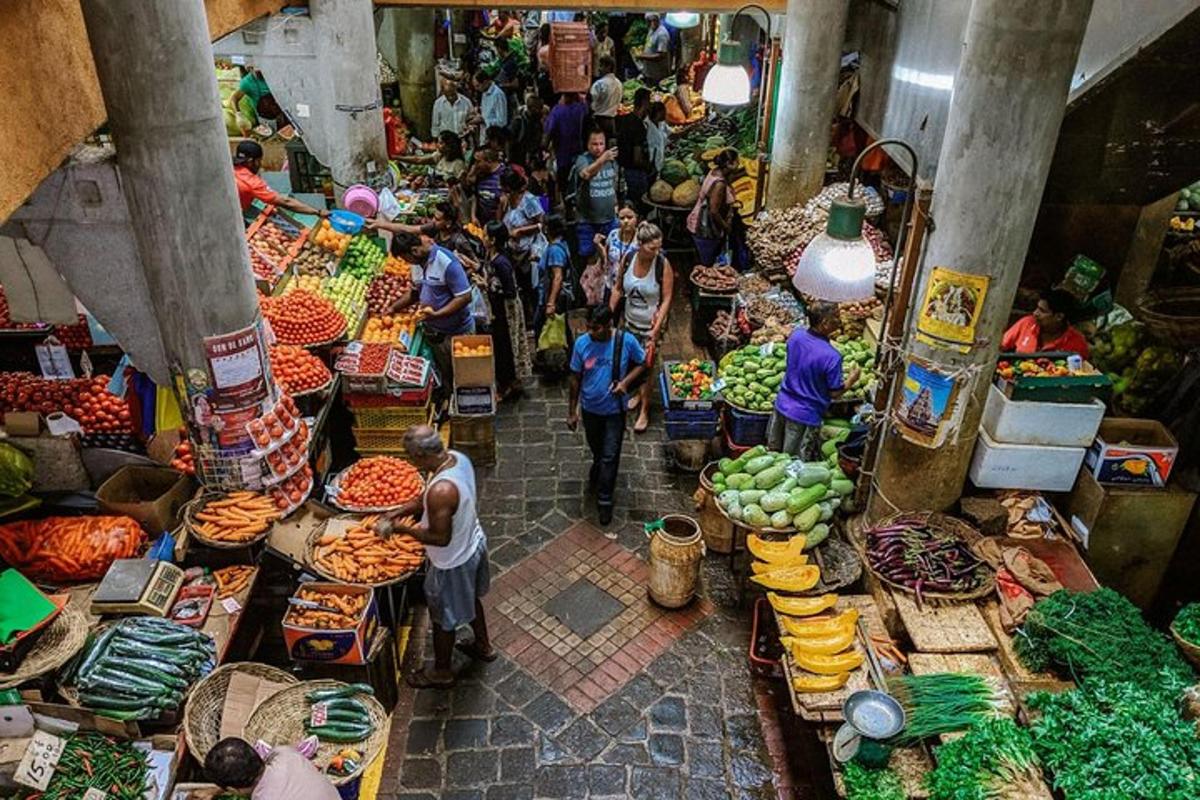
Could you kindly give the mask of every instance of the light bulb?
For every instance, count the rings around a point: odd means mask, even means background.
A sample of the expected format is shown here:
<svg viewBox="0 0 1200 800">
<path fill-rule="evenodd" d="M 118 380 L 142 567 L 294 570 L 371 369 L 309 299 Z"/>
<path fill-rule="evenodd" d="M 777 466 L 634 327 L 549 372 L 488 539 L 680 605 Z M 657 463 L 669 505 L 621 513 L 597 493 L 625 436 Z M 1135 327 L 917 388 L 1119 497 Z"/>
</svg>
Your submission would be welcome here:
<svg viewBox="0 0 1200 800">
<path fill-rule="evenodd" d="M 737 106 L 749 104 L 750 99 L 750 77 L 745 67 L 718 63 L 712 67 L 705 78 L 703 89 L 703 98 L 706 103 L 723 106 Z"/>
<path fill-rule="evenodd" d="M 665 21 L 672 27 L 678 29 L 686 29 L 696 27 L 700 22 L 700 14 L 693 12 L 672 12 L 665 15 Z"/>
<path fill-rule="evenodd" d="M 874 296 L 875 270 L 875 255 L 871 245 L 861 238 L 844 240 L 822 232 L 808 244 L 802 254 L 793 277 L 793 285 L 801 292 L 823 300 L 834 302 L 848 302 L 864 300 Z"/>
</svg>

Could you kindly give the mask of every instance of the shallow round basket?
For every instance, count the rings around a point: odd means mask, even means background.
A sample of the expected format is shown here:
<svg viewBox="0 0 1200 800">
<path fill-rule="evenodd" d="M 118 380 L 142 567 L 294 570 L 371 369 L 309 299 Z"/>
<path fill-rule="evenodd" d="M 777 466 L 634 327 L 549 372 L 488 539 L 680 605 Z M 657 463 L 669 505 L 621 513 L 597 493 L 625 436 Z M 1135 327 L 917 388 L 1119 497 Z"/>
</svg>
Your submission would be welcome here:
<svg viewBox="0 0 1200 800">
<path fill-rule="evenodd" d="M 293 399 L 322 394 L 328 391 L 331 387 L 335 377 L 331 374 L 330 379 L 320 386 L 299 392 L 293 392 L 289 393 Z"/>
<path fill-rule="evenodd" d="M 288 686 L 264 700 L 252 714 L 245 727 L 244 738 L 251 743 L 261 739 L 271 745 L 292 745 L 306 737 L 305 724 L 310 717 L 312 705 L 305 696 L 315 690 L 347 687 L 346 683 L 330 680 L 312 680 Z M 358 770 L 346 776 L 328 776 L 335 785 L 342 785 L 358 777 L 382 750 L 388 735 L 388 714 L 378 700 L 369 695 L 355 695 L 367 706 L 374 731 L 367 739 L 359 742 L 320 742 L 313 763 L 323 772 L 333 757 L 342 750 L 348 748 L 360 751 L 364 755 Z"/>
<path fill-rule="evenodd" d="M 1179 648 L 1190 663 L 1200 670 L 1200 645 L 1193 644 L 1179 635 L 1173 623 L 1170 627 L 1171 635 Z"/>
<path fill-rule="evenodd" d="M 370 583 L 366 582 L 352 581 L 339 577 L 326 570 L 316 562 L 315 555 L 316 543 L 324 535 L 329 519 L 318 524 L 310 533 L 307 539 L 305 547 L 305 560 L 308 566 L 321 577 L 330 581 L 352 585 L 364 586 L 379 588 L 390 586 L 406 580 L 418 572 L 420 567 L 415 568 L 396 577 L 386 581 Z M 331 519 L 347 519 L 347 516 L 330 518 Z"/>
<path fill-rule="evenodd" d="M 328 484 L 332 492 L 328 493 L 328 503 L 339 509 L 354 514 L 376 514 L 394 511 L 402 507 L 404 503 L 383 507 L 359 507 L 342 504 L 337 499 L 338 489 L 343 478 L 353 466 L 352 464 L 336 475 Z M 426 485 L 423 478 L 421 484 L 423 492 Z"/>
<path fill-rule="evenodd" d="M 61 667 L 82 648 L 88 638 L 89 622 L 84 614 L 68 602 L 40 636 L 14 672 L 0 672 L 0 690 L 10 689 Z"/>
<path fill-rule="evenodd" d="M 282 684 L 296 684 L 297 678 L 278 668 L 254 662 L 224 664 L 195 684 L 185 703 L 183 713 L 183 728 L 188 748 L 199 763 L 203 764 L 208 753 L 221 738 L 220 731 L 223 710 L 230 680 L 236 672 Z"/>
<path fill-rule="evenodd" d="M 194 514 L 202 510 L 208 502 L 221 499 L 227 495 L 219 493 L 212 493 L 195 498 L 183 506 L 182 518 L 190 536 L 208 548 L 232 550 L 250 547 L 268 538 L 273 530 L 274 524 L 270 525 L 262 532 L 246 540 L 235 542 L 215 540 L 207 537 L 199 529 L 199 522 L 194 518 Z"/>
<path fill-rule="evenodd" d="M 969 546 L 982 539 L 982 535 L 966 522 L 951 516 L 937 512 L 901 512 L 880 520 L 873 528 L 886 528 L 902 522 L 915 526 L 923 525 L 937 528 L 944 532 L 952 534 L 963 540 Z M 922 600 L 932 600 L 950 603 L 973 601 L 991 595 L 995 587 L 995 572 L 985 561 L 980 568 L 984 574 L 984 580 L 980 587 L 968 592 L 941 592 L 930 590 L 923 590 L 920 596 Z M 866 555 L 864 538 L 863 564 L 870 573 L 887 586 L 914 596 L 916 592 L 913 588 L 893 581 L 885 577 L 875 570 Z M 869 535 L 869 529 L 863 536 Z"/>
<path fill-rule="evenodd" d="M 1137 317 L 1157 339 L 1184 347 L 1194 347 L 1200 345 L 1200 288 L 1177 287 L 1167 291 L 1149 293 L 1139 300 Z"/>
</svg>

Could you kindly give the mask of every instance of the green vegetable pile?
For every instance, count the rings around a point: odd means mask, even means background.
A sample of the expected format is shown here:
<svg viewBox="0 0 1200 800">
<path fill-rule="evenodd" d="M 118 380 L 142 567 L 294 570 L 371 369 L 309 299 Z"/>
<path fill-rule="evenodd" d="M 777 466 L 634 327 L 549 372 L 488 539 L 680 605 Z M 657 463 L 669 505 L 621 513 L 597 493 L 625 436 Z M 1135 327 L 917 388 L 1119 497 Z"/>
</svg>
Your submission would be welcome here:
<svg viewBox="0 0 1200 800">
<path fill-rule="evenodd" d="M 132 743 L 119 741 L 95 732 L 74 733 L 67 739 L 64 749 L 45 792 L 38 795 L 28 795 L 42 800 L 79 800 L 90 787 L 100 790 L 113 800 L 140 800 L 145 796 L 148 770 L 148 759 L 146 753 L 134 747 Z"/>
<path fill-rule="evenodd" d="M 888 680 L 888 691 L 904 706 L 906 721 L 905 728 L 901 736 L 904 742 L 913 742 L 946 733 L 964 730 L 981 721 L 1011 713 L 1012 704 L 1005 689 L 994 679 L 978 675 L 955 673 L 896 676 Z"/>
<path fill-rule="evenodd" d="M 367 236 L 356 236 L 351 240 L 341 263 L 339 274 L 348 274 L 354 277 L 368 280 L 376 275 L 380 270 L 386 258 L 386 254 L 382 248 Z"/>
<path fill-rule="evenodd" d="M 1173 629 L 1184 641 L 1195 644 L 1200 645 L 1200 603 L 1190 603 L 1182 608 L 1176 616 L 1172 624 Z"/>
<path fill-rule="evenodd" d="M 871 769 L 852 761 L 843 768 L 842 775 L 848 800 L 905 800 L 907 795 L 900 778 L 895 772 L 887 768 L 879 769 Z"/>
<path fill-rule="evenodd" d="M 987 800 L 998 797 L 1026 797 L 1036 795 L 1034 790 L 1026 791 L 1016 788 L 1023 784 L 1035 786 L 1041 782 L 1038 760 L 1029 733 L 1007 717 L 978 722 L 963 736 L 935 748 L 936 768 L 926 775 L 926 784 L 931 800 Z"/>
<path fill-rule="evenodd" d="M 1015 640 L 1018 656 L 1028 668 L 1038 671 L 1054 668 L 1077 681 L 1097 679 L 1130 683 L 1174 697 L 1194 680 L 1194 674 L 1169 638 L 1149 627 L 1136 607 L 1120 594 L 1107 587 L 1092 592 L 1080 593 L 1061 590 L 1039 601 L 1029 613 Z"/>
<path fill-rule="evenodd" d="M 843 356 L 843 378 L 847 378 L 856 365 L 860 370 L 860 374 L 855 384 L 845 386 L 846 391 L 839 399 L 860 400 L 867 397 L 868 386 L 874 377 L 873 370 L 875 353 L 871 346 L 860 338 L 851 338 L 841 334 L 829 343 Z"/>
<path fill-rule="evenodd" d="M 1113 383 L 1114 400 L 1122 411 L 1131 415 L 1142 415 L 1154 406 L 1163 390 L 1175 379 L 1183 365 L 1183 353 L 1163 343 L 1155 342 L 1141 324 L 1129 322 L 1102 329 L 1092 338 L 1090 359 L 1097 368 L 1106 373 Z"/>
<path fill-rule="evenodd" d="M 1028 698 L 1029 705 L 1038 713 L 1031 726 L 1036 752 L 1053 776 L 1053 785 L 1069 800 L 1185 800 L 1200 797 L 1200 742 L 1191 723 L 1182 719 L 1170 697 L 1125 681 L 1091 680 L 1081 688 L 1059 694 L 1035 693 Z"/>
<path fill-rule="evenodd" d="M 787 454 L 768 451 L 760 445 L 750 449 L 737 459 L 722 459 L 712 480 L 717 502 L 729 517 L 756 528 L 795 529 L 806 534 L 806 547 L 814 546 L 827 537 L 829 530 L 827 523 L 841 503 L 841 498 L 853 492 L 854 484 L 836 467 L 836 455 L 832 462 L 803 462 Z"/>
<path fill-rule="evenodd" d="M 25 493 L 31 488 L 34 471 L 33 461 L 21 450 L 7 443 L 0 442 L 0 498 L 16 497 Z"/>
<path fill-rule="evenodd" d="M 775 397 L 782 382 L 787 365 L 787 351 L 786 344 L 769 343 L 765 345 L 749 345 L 726 354 L 719 363 L 718 376 L 725 382 L 722 392 L 725 399 L 736 406 L 754 411 L 769 411 L 773 409 Z"/>
</svg>

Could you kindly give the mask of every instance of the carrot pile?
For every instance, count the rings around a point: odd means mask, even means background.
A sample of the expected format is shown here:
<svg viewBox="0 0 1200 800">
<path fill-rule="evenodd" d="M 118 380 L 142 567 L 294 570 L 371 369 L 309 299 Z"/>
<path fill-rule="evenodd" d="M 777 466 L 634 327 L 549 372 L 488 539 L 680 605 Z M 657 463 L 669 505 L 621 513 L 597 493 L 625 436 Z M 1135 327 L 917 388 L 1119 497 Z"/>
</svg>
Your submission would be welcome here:
<svg viewBox="0 0 1200 800">
<path fill-rule="evenodd" d="M 367 605 L 367 594 L 346 594 L 301 587 L 294 597 L 339 610 L 335 612 L 291 606 L 285 618 L 287 623 L 305 628 L 343 630 L 355 627 Z"/>
<path fill-rule="evenodd" d="M 92 516 L 88 517 L 50 517 L 39 520 L 29 520 L 0 525 L 0 559 L 32 579 L 54 583 L 100 579 L 115 559 L 138 557 L 147 538 L 138 522 L 127 516 Z"/>
<path fill-rule="evenodd" d="M 423 482 L 417 469 L 411 464 L 401 459 L 387 456 L 375 456 L 360 460 L 350 467 L 340 479 L 336 503 L 346 509 L 375 509 L 396 507 L 415 499 L 423 490 Z"/>
<path fill-rule="evenodd" d="M 411 536 L 398 534 L 383 538 L 376 533 L 375 526 L 380 517 L 373 515 L 366 517 L 344 534 L 328 533 L 316 540 L 313 556 L 314 564 L 330 577 L 350 583 L 376 583 L 393 580 L 417 569 L 424 559 L 424 546 Z M 401 525 L 412 525 L 414 520 L 407 518 L 401 521 Z"/>
<path fill-rule="evenodd" d="M 254 572 L 254 567 L 236 565 L 214 570 L 213 575 L 217 585 L 217 596 L 221 599 L 233 596 L 242 591 L 247 587 Z"/>
<path fill-rule="evenodd" d="M 195 530 L 202 538 L 227 543 L 248 542 L 268 530 L 275 520 L 279 519 L 280 514 L 273 500 L 266 496 L 251 491 L 239 491 L 228 495 L 222 499 L 210 501 L 192 515 L 196 521 Z"/>
</svg>

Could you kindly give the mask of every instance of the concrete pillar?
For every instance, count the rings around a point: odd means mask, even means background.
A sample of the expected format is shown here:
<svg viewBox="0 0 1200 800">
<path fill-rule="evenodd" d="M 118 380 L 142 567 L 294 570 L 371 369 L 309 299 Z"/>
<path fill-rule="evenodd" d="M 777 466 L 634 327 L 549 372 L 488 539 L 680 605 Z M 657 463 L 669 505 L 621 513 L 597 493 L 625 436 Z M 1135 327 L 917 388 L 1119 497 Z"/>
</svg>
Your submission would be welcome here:
<svg viewBox="0 0 1200 800">
<path fill-rule="evenodd" d="M 776 111 L 772 143 L 770 180 L 768 185 L 767 202 L 770 207 L 783 208 L 805 201 L 817 193 L 823 185 L 842 50 L 850 0 L 788 0 L 779 76 L 779 101 Z"/>
<path fill-rule="evenodd" d="M 405 118 L 413 125 L 415 134 L 422 139 L 429 139 L 433 104 L 438 92 L 435 73 L 436 63 L 434 51 L 436 9 L 427 8 L 392 8 L 384 11 L 392 17 L 391 29 L 393 40 L 392 46 L 399 55 L 395 63 L 402 109 Z"/>
<path fill-rule="evenodd" d="M 972 377 L 962 390 L 971 393 L 956 441 L 933 450 L 913 445 L 887 427 L 876 475 L 878 489 L 869 513 L 880 516 L 893 510 L 946 509 L 959 498 L 975 443 L 984 399 L 1018 284 L 1064 113 L 1072 73 L 1092 7 L 1092 0 L 973 0 L 967 24 L 963 56 L 956 74 L 946 130 L 936 172 L 931 212 L 936 228 L 929 234 L 914 301 L 919 304 L 934 266 L 991 279 L 976 332 L 976 344 L 967 354 L 916 342 L 915 323 L 907 329 L 904 350 L 947 371 L 969 370 Z"/>
<path fill-rule="evenodd" d="M 370 0 L 311 0 L 310 11 L 315 28 L 318 65 L 329 71 L 327 101 L 332 103 L 326 129 L 331 144 L 329 165 L 338 202 L 347 186 L 364 183 L 379 189 L 391 183 L 382 113 L 382 98 L 378 81 L 373 7 Z"/>
<path fill-rule="evenodd" d="M 121 186 L 128 208 L 152 308 L 142 310 L 156 318 L 172 376 L 209 375 L 203 338 L 246 329 L 256 323 L 258 308 L 212 59 L 204 0 L 83 0 L 82 10 L 118 156 Z"/>
</svg>

